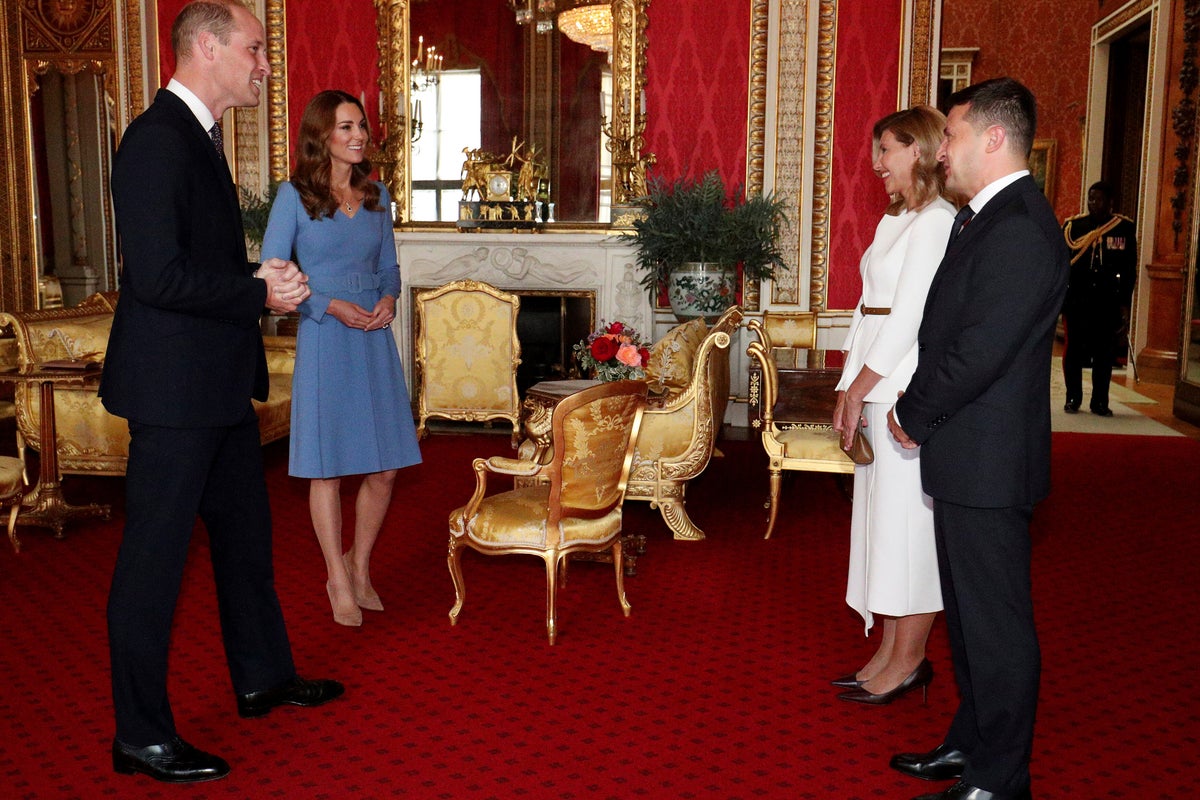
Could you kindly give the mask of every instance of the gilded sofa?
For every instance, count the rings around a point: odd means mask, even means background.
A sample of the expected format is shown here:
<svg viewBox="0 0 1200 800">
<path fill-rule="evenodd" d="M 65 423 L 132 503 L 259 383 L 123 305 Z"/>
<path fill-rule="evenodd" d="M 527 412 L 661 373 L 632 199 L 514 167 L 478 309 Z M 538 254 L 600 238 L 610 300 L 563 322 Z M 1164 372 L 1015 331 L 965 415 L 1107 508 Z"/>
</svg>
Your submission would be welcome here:
<svg viewBox="0 0 1200 800">
<path fill-rule="evenodd" d="M 705 533 L 690 520 L 685 507 L 685 494 L 688 482 L 702 472 L 710 460 L 728 402 L 730 382 L 728 347 L 743 318 L 741 310 L 734 305 L 709 329 L 705 330 L 702 323 L 688 323 L 675 329 L 654 346 L 648 368 L 651 391 L 664 387 L 668 393 L 664 405 L 646 409 L 637 440 L 625 499 L 645 501 L 658 509 L 676 539 L 702 540 Z M 704 335 L 696 345 L 697 332 Z"/>
<path fill-rule="evenodd" d="M 75 307 L 0 314 L 0 327 L 10 327 L 16 340 L 18 367 L 65 358 L 103 360 L 118 294 L 113 292 L 92 295 Z M 97 384 L 82 387 L 58 387 L 54 395 L 60 472 L 67 473 L 123 476 L 128 455 L 129 435 L 126 421 L 105 411 L 97 395 Z M 259 418 L 261 439 L 264 444 L 287 436 L 290 429 L 291 387 L 295 355 L 295 339 L 290 337 L 264 337 L 270 378 L 269 401 L 254 403 Z M 41 451 L 39 392 L 32 385 L 22 384 L 16 388 L 14 397 L 18 435 L 28 447 Z"/>
</svg>

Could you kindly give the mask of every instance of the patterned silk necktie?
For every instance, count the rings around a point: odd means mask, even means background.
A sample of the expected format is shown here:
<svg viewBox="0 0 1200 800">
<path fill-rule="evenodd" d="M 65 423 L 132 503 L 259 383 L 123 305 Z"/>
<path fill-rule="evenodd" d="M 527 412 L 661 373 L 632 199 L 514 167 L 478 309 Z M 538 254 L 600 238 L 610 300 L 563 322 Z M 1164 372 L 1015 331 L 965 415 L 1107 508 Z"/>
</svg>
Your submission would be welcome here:
<svg viewBox="0 0 1200 800">
<path fill-rule="evenodd" d="M 947 251 L 961 231 L 972 218 L 975 213 L 970 205 L 964 205 L 957 213 L 954 219 L 950 236 L 947 245 Z"/>
<path fill-rule="evenodd" d="M 211 129 L 208 132 L 221 159 L 224 160 L 223 145 L 223 139 L 221 127 L 219 122 L 215 122 Z"/>
</svg>

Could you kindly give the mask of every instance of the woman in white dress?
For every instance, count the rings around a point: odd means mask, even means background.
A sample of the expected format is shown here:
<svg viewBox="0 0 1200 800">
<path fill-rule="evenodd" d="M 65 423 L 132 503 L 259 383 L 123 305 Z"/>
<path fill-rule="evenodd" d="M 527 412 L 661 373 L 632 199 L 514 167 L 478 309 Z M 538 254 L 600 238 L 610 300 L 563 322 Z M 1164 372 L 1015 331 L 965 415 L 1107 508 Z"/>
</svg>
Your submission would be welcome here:
<svg viewBox="0 0 1200 800">
<path fill-rule="evenodd" d="M 918 449 L 904 450 L 888 433 L 886 415 L 910 380 L 918 360 L 917 337 L 927 293 L 946 248 L 956 209 L 942 197 L 945 169 L 936 157 L 945 124 L 945 116 L 929 106 L 919 106 L 887 116 L 874 125 L 874 169 L 892 200 L 859 264 L 864 288 L 843 349 L 847 351 L 833 423 L 848 448 L 861 417 L 875 455 L 874 463 L 855 467 L 850 553 L 846 602 L 863 618 L 868 636 L 877 616 L 882 619 L 882 636 L 876 652 L 864 666 L 833 683 L 849 690 L 838 696 L 851 701 L 882 705 L 931 682 L 934 671 L 925 657 L 926 642 L 937 612 L 942 609 L 931 500 L 922 490 Z"/>
</svg>

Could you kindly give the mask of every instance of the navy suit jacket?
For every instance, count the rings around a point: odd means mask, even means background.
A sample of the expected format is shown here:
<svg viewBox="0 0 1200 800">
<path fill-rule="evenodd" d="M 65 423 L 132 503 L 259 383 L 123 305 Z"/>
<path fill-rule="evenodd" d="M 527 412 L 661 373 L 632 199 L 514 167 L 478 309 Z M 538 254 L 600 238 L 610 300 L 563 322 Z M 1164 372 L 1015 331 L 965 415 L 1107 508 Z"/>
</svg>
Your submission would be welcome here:
<svg viewBox="0 0 1200 800">
<path fill-rule="evenodd" d="M 111 186 L 122 254 L 121 293 L 114 317 L 99 391 L 107 411 L 135 422 L 168 427 L 204 427 L 234 425 L 246 417 L 251 397 L 266 399 L 268 379 L 259 321 L 266 301 L 266 282 L 252 278 L 253 265 L 247 262 L 238 198 L 227 166 L 194 115 L 178 95 L 160 89 L 153 104 L 127 128 L 114 159 Z"/>
<path fill-rule="evenodd" d="M 932 498 L 966 506 L 989 508 L 1033 505 L 1049 492 L 1050 442 L 1050 367 L 1055 326 L 1067 284 L 1070 257 L 1050 204 L 1030 176 L 1023 176 L 993 197 L 962 231 L 949 248 L 931 284 L 918 337 L 918 366 L 904 396 L 897 401 L 896 414 L 906 433 L 921 446 L 921 466 L 924 489 Z"/>
</svg>

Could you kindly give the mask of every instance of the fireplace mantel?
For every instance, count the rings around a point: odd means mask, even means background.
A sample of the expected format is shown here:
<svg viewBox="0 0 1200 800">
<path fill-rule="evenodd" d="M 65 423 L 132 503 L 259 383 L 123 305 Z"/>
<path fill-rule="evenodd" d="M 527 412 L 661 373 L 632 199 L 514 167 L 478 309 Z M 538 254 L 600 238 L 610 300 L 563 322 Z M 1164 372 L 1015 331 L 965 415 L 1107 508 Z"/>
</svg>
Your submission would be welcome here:
<svg viewBox="0 0 1200 800">
<path fill-rule="evenodd" d="M 480 280 L 505 290 L 590 291 L 595 293 L 597 321 L 620 321 L 636 328 L 652 341 L 658 339 L 677 322 L 667 309 L 652 310 L 648 292 L 641 287 L 634 249 L 608 233 L 461 233 L 448 230 L 444 232 L 396 232 L 396 243 L 403 287 L 397 305 L 397 323 L 392 326 L 411 389 L 413 348 L 412 288 L 433 288 L 461 278 Z M 735 398 L 745 399 L 747 388 L 746 332 L 741 329 L 730 346 L 731 392 Z M 822 321 L 817 344 L 822 350 L 841 347 L 852 312 L 835 312 Z M 745 427 L 745 406 L 730 404 L 726 420 Z"/>
<path fill-rule="evenodd" d="M 653 318 L 648 292 L 641 287 L 633 248 L 607 233 L 460 233 L 455 231 L 435 232 L 396 232 L 396 243 L 403 290 L 397 304 L 397 324 L 392 325 L 410 384 L 412 373 L 412 289 L 433 288 L 464 277 L 485 282 L 504 290 L 581 290 L 595 292 L 597 320 L 621 321 L 652 336 Z"/>
</svg>

